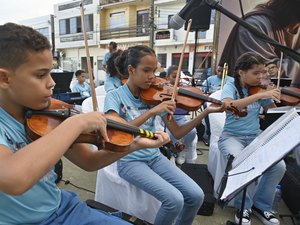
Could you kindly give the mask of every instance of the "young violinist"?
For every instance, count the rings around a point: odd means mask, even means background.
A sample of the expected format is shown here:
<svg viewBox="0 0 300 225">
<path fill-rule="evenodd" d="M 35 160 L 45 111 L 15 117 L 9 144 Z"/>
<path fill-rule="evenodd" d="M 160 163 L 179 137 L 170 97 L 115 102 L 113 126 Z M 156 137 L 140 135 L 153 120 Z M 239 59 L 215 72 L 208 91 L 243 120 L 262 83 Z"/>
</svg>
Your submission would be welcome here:
<svg viewBox="0 0 300 225">
<path fill-rule="evenodd" d="M 139 149 L 147 147 L 158 147 L 169 141 L 168 135 L 162 132 L 156 132 L 157 141 L 144 138 L 135 139 L 127 152 L 117 153 L 105 150 L 94 151 L 86 144 L 73 144 L 79 135 L 83 133 L 88 133 L 98 130 L 105 141 L 109 141 L 106 131 L 106 119 L 102 113 L 96 112 L 75 115 L 66 119 L 48 134 L 43 136 L 35 141 L 30 142 L 25 132 L 25 112 L 27 108 L 41 110 L 47 107 L 55 84 L 50 74 L 52 66 L 52 57 L 50 44 L 46 37 L 31 28 L 11 23 L 0 25 L 0 210 L 0 224 L 63 224 L 67 225 L 82 224 L 95 224 L 124 225 L 129 223 L 99 210 L 92 209 L 80 201 L 76 194 L 65 190 L 61 190 L 55 185 L 56 175 L 53 167 L 59 159 L 64 156 L 82 169 L 89 171 L 94 171 L 104 167 L 125 155 Z M 42 122 L 40 126 L 48 126 Z"/>
<path fill-rule="evenodd" d="M 184 162 L 191 163 L 195 163 L 197 158 L 197 154 L 196 147 L 195 143 L 193 143 L 197 135 L 196 128 L 194 128 L 186 134 L 182 139 L 184 144 L 184 150 L 180 152 L 179 153 L 176 159 L 176 163 L 180 165 L 184 163 Z M 187 116 L 189 112 L 185 110 L 177 107 L 174 113 L 174 118 L 176 121 L 179 126 L 188 122 Z M 166 78 L 170 83 L 172 85 L 176 84 L 175 83 L 178 70 L 178 66 L 174 65 L 171 66 L 167 68 L 167 73 Z M 170 137 L 174 144 L 177 141 L 173 135 L 169 133 Z"/>
<path fill-rule="evenodd" d="M 122 50 L 120 49 L 112 53 L 106 63 L 107 67 L 106 68 L 106 72 L 108 73 L 105 81 L 104 84 L 105 91 L 108 92 L 113 90 L 121 86 L 122 86 L 122 79 L 126 79 L 126 77 L 119 73 L 116 69 L 114 61 L 120 54 L 121 56 Z"/>
<path fill-rule="evenodd" d="M 180 225 L 191 225 L 197 212 L 203 201 L 204 195 L 200 187 L 190 178 L 161 154 L 159 148 L 145 148 L 127 156 L 118 161 L 117 166 L 119 175 L 130 183 L 138 187 L 158 199 L 162 204 L 157 213 L 154 224 L 157 225 L 172 225 L 176 218 L 175 224 Z M 178 125 L 173 117 L 169 120 L 167 115 L 173 115 L 175 108 L 175 102 L 169 100 L 152 107 L 143 103 L 140 94 L 143 89 L 148 89 L 155 80 L 155 73 L 157 66 L 157 59 L 154 50 L 146 46 L 141 45 L 131 47 L 124 51 L 120 57 L 116 58 L 116 66 L 120 73 L 129 76 L 126 84 L 116 90 L 107 93 L 105 103 L 104 112 L 114 115 L 119 115 L 131 124 L 154 131 L 155 127 L 155 116 L 162 116 L 167 128 L 171 131 L 175 138 L 180 139 L 196 126 L 208 113 L 222 111 L 223 107 L 213 107 L 208 108 L 194 119 L 181 126 Z"/>
<path fill-rule="evenodd" d="M 273 101 L 279 101 L 280 97 L 280 90 L 274 89 L 269 91 L 259 92 L 249 96 L 249 88 L 260 85 L 265 69 L 265 61 L 259 54 L 252 52 L 248 52 L 241 55 L 236 62 L 234 74 L 234 83 L 230 82 L 226 83 L 223 89 L 221 98 L 223 102 L 232 103 L 240 109 L 247 107 L 248 115 L 237 120 L 231 113 L 226 113 L 226 118 L 224 128 L 218 143 L 218 147 L 227 162 L 229 155 L 236 156 L 260 134 L 259 121 L 259 114 L 262 106 L 265 111 L 269 108 L 277 107 Z M 271 210 L 275 192 L 276 185 L 280 182 L 285 172 L 285 165 L 283 161 L 280 162 L 268 169 L 262 176 L 255 193 L 252 199 L 247 193 L 245 204 L 245 210 L 243 211 L 242 224 L 247 225 L 251 224 L 250 216 L 253 211 L 264 224 L 272 225 L 276 225 L 280 224 L 279 220 L 272 214 Z M 235 217 L 236 224 L 239 222 L 241 204 L 242 200 L 242 194 L 239 194 L 235 199 L 234 205 L 237 210 Z"/>
</svg>

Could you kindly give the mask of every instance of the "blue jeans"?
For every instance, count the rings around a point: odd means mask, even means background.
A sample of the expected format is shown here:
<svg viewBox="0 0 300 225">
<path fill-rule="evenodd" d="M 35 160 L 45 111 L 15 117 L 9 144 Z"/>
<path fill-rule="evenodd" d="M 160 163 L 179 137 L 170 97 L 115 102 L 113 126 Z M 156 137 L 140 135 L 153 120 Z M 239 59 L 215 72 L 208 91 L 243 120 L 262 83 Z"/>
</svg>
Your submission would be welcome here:
<svg viewBox="0 0 300 225">
<path fill-rule="evenodd" d="M 275 194 L 276 187 L 281 180 L 286 170 L 284 161 L 282 160 L 276 164 L 268 169 L 261 177 L 260 181 L 256 189 L 255 195 L 254 195 L 252 200 L 247 192 L 245 204 L 245 209 L 250 209 L 253 205 L 257 208 L 264 211 L 270 211 L 272 207 L 273 201 Z M 219 149 L 226 161 L 231 153 L 234 157 L 240 152 L 255 139 L 257 135 L 241 136 L 234 136 L 226 132 L 223 132 L 219 140 L 218 145 Z M 242 198 L 242 192 L 235 197 L 234 205 L 237 209 L 241 208 Z"/>
<path fill-rule="evenodd" d="M 125 221 L 120 218 L 106 212 L 99 210 L 91 208 L 85 203 L 81 202 L 77 194 L 62 189 L 61 198 L 61 203 L 58 209 L 47 219 L 39 224 L 42 225 L 83 225 L 83 224 L 96 225 L 102 224 L 109 225 L 128 225 L 132 224 Z"/>
<path fill-rule="evenodd" d="M 176 218 L 176 225 L 191 225 L 204 199 L 204 194 L 202 190 L 193 180 L 177 167 L 173 164 L 164 156 L 161 154 L 150 161 L 118 161 L 118 169 L 119 175 L 130 183 L 145 191 L 159 200 L 162 204 L 156 216 L 154 225 L 171 225 Z"/>
</svg>

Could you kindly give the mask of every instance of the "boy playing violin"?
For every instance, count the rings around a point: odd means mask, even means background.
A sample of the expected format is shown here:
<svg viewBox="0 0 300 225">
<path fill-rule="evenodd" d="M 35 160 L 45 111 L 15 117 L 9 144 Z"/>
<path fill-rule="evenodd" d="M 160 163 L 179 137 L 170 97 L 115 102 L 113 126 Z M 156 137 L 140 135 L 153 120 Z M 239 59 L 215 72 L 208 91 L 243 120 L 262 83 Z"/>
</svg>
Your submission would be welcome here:
<svg viewBox="0 0 300 225">
<path fill-rule="evenodd" d="M 169 141 L 168 135 L 162 132 L 156 132 L 157 140 L 141 138 L 134 140 L 128 151 L 120 153 L 105 151 L 92 151 L 87 144 L 73 144 L 76 138 L 81 134 L 98 130 L 105 141 L 109 141 L 106 132 L 106 119 L 102 113 L 94 112 L 72 116 L 65 120 L 48 134 L 30 143 L 25 132 L 25 112 L 27 108 L 41 110 L 47 107 L 55 84 L 50 75 L 52 63 L 51 47 L 46 37 L 31 28 L 10 23 L 0 26 L 0 210 L 0 224 L 117 224 L 129 224 L 121 219 L 97 210 L 92 209 L 80 201 L 75 193 L 61 190 L 55 185 L 56 175 L 53 169 L 54 165 L 63 155 L 76 165 L 87 171 L 92 171 L 102 168 L 129 153 L 141 148 L 150 147 L 158 147 Z"/>
</svg>

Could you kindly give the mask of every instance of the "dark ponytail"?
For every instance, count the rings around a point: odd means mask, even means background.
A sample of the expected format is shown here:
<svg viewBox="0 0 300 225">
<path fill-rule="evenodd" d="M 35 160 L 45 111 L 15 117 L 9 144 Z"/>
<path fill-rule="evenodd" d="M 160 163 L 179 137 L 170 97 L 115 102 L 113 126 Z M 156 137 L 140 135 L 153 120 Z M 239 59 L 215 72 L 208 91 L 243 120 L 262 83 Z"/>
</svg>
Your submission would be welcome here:
<svg viewBox="0 0 300 225">
<path fill-rule="evenodd" d="M 122 54 L 115 59 L 115 63 L 116 67 L 120 74 L 124 75 L 125 76 L 129 76 L 128 69 L 128 65 L 131 65 L 135 69 L 140 62 L 142 57 L 149 55 L 151 55 L 156 56 L 154 50 L 147 46 L 143 45 L 138 45 L 136 46 L 130 47 L 126 50 L 122 52 Z"/>
</svg>

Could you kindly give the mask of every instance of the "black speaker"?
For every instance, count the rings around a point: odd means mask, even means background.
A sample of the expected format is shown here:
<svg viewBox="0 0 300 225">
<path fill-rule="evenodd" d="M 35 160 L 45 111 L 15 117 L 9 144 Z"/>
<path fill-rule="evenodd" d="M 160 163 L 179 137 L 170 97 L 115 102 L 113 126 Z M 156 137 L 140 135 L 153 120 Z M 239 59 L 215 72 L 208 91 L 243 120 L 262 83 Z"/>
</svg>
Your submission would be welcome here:
<svg viewBox="0 0 300 225">
<path fill-rule="evenodd" d="M 211 12 L 211 8 L 206 4 L 204 0 L 187 0 L 187 4 L 188 3 L 191 1 L 202 1 L 202 2 L 199 6 L 192 10 L 187 19 L 185 24 L 185 28 L 183 29 L 187 30 L 188 20 L 191 19 L 192 19 L 191 31 L 205 31 L 209 29 L 210 24 Z"/>
</svg>

